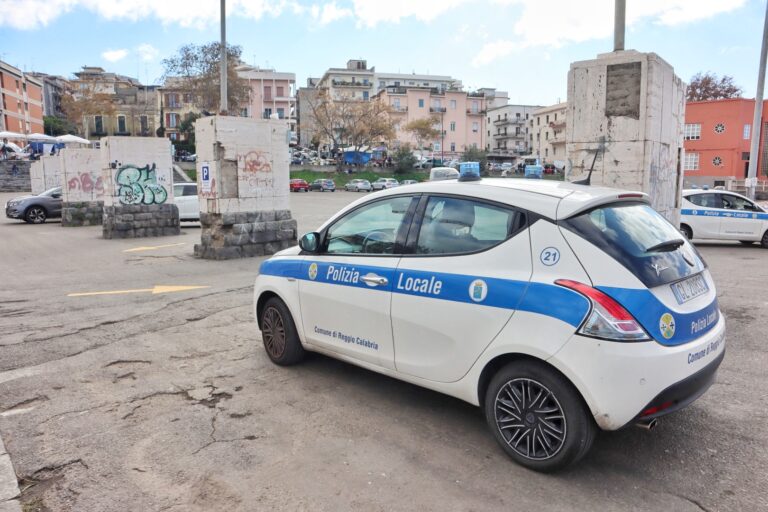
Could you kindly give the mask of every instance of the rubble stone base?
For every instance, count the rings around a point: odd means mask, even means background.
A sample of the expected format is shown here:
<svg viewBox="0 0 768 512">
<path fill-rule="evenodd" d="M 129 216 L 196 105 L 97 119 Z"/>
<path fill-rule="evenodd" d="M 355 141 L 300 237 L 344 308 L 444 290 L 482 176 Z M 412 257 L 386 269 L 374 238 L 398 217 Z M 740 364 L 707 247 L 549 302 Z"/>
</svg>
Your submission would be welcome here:
<svg viewBox="0 0 768 512">
<path fill-rule="evenodd" d="M 61 227 L 73 227 L 101 225 L 103 220 L 103 201 L 93 201 L 89 202 L 64 202 L 62 205 L 62 216 Z"/>
<path fill-rule="evenodd" d="M 221 260 L 274 254 L 283 249 L 297 245 L 297 221 L 291 218 L 291 210 L 279 210 L 277 211 L 256 211 L 221 214 L 201 213 L 200 218 L 201 228 L 201 243 L 194 246 L 194 253 L 196 257 L 207 259 Z"/>
<path fill-rule="evenodd" d="M 103 208 L 103 238 L 107 239 L 120 238 L 133 238 L 167 236 L 180 235 L 180 228 L 178 207 L 174 204 L 162 204 L 160 205 L 129 205 L 109 206 Z"/>
</svg>

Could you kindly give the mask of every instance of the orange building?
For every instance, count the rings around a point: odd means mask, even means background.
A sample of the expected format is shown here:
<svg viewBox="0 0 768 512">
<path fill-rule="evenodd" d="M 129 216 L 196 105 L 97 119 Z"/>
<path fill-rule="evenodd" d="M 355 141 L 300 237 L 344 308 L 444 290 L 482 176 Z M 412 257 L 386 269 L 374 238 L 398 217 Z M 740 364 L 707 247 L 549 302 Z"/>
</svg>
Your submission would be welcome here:
<svg viewBox="0 0 768 512">
<path fill-rule="evenodd" d="M 39 80 L 4 62 L 0 61 L 0 130 L 9 131 L 26 134 L 44 132 L 42 95 L 43 83 Z"/>
<path fill-rule="evenodd" d="M 696 185 L 725 186 L 729 179 L 742 180 L 746 177 L 750 156 L 750 142 L 753 131 L 752 123 L 755 103 L 754 99 L 735 98 L 721 100 L 690 102 L 686 103 L 684 134 L 685 156 L 683 166 L 686 186 Z M 768 145 L 766 141 L 768 137 L 768 100 L 763 102 L 762 133 L 758 155 L 758 179 L 768 181 Z"/>
</svg>

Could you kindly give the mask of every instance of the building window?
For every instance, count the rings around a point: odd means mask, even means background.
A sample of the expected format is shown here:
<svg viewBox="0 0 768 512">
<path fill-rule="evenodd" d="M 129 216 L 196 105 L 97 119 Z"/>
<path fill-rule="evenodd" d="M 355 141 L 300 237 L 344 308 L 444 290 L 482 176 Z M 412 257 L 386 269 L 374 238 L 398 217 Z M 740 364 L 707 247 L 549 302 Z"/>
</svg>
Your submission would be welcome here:
<svg viewBox="0 0 768 512">
<path fill-rule="evenodd" d="M 284 87 L 282 86 L 277 86 L 276 89 L 276 96 L 279 97 L 283 97 L 284 95 Z"/>
<path fill-rule="evenodd" d="M 380 81 L 379 84 L 379 88 L 385 88 L 386 86 L 386 82 L 384 81 Z"/>
<path fill-rule="evenodd" d="M 557 121 L 557 113 L 555 113 L 554 116 L 554 121 Z"/>
<path fill-rule="evenodd" d="M 546 123 L 548 124 L 550 122 L 549 117 L 551 116 L 547 115 L 546 116 Z"/>
<path fill-rule="evenodd" d="M 545 148 L 545 157 L 546 157 L 550 156 L 548 154 L 548 148 Z"/>
<path fill-rule="evenodd" d="M 457 104 L 456 100 L 452 100 L 454 99 L 450 100 L 450 108 L 455 110 L 457 108 Z"/>
<path fill-rule="evenodd" d="M 396 87 L 400 87 L 401 84 L 400 81 L 394 81 L 394 86 Z"/>
<path fill-rule="evenodd" d="M 715 156 L 712 161 L 712 164 L 717 167 L 721 166 L 723 162 L 721 157 L 719 156 Z"/>
<path fill-rule="evenodd" d="M 437 152 L 437 151 L 441 151 L 441 143 L 439 142 L 434 142 L 433 145 L 433 150 Z"/>
<path fill-rule="evenodd" d="M 173 132 L 169 134 L 169 139 L 173 141 L 177 141 L 178 139 L 178 134 L 177 132 Z"/>
<path fill-rule="evenodd" d="M 742 152 L 742 157 L 741 157 L 743 161 L 749 161 L 750 157 L 750 152 Z"/>
<path fill-rule="evenodd" d="M 478 113 L 479 111 L 479 104 L 477 101 L 473 101 L 472 104 L 472 113 Z"/>
<path fill-rule="evenodd" d="M 400 108 L 400 98 L 394 98 L 393 103 L 393 107 L 397 110 L 401 109 Z"/>
<path fill-rule="evenodd" d="M 545 132 L 545 140 L 548 140 L 549 138 L 549 132 Z"/>
<path fill-rule="evenodd" d="M 557 148 L 553 146 L 553 156 L 556 156 L 557 154 Z"/>
<path fill-rule="evenodd" d="M 170 93 L 166 95 L 166 103 L 169 108 L 180 108 L 180 106 L 179 95 L 175 93 Z"/>
<path fill-rule="evenodd" d="M 364 91 L 362 92 L 363 100 L 368 100 L 369 98 L 369 91 Z"/>
<path fill-rule="evenodd" d="M 264 86 L 264 99 L 270 101 L 268 100 L 272 100 L 272 90 L 271 86 Z"/>
<path fill-rule="evenodd" d="M 449 128 L 451 132 L 455 132 L 456 130 L 456 123 L 455 121 L 451 121 L 449 127 L 451 128 Z"/>
<path fill-rule="evenodd" d="M 125 116 L 121 115 L 117 117 L 118 125 L 118 133 L 125 133 L 127 132 L 126 125 L 126 120 Z"/>
<path fill-rule="evenodd" d="M 419 108 L 423 108 L 424 106 L 424 99 L 419 99 L 418 102 L 418 106 Z"/>
<path fill-rule="evenodd" d="M 686 152 L 684 162 L 684 170 L 699 170 L 699 153 Z"/>
<path fill-rule="evenodd" d="M 472 127 L 472 131 L 475 133 L 479 132 L 479 123 L 477 122 L 473 122 Z"/>
<path fill-rule="evenodd" d="M 720 134 L 724 133 L 725 131 L 725 126 L 723 123 L 719 123 L 715 125 L 714 129 L 715 133 Z"/>
<path fill-rule="evenodd" d="M 525 115 L 525 119 L 527 120 L 529 119 L 529 115 L 527 112 Z"/>
<path fill-rule="evenodd" d="M 450 145 L 450 150 L 451 152 L 455 152 L 456 150 L 456 145 L 453 141 Z"/>
<path fill-rule="evenodd" d="M 540 116 L 537 116 L 536 121 L 536 125 L 539 126 L 540 126 Z"/>
<path fill-rule="evenodd" d="M 149 128 L 148 127 L 148 116 L 144 115 L 140 116 L 140 126 L 141 134 L 144 135 L 148 135 Z"/>
<path fill-rule="evenodd" d="M 264 111 L 263 117 L 264 119 L 268 119 L 270 118 L 272 113 L 272 109 L 270 108 L 265 108 Z"/>
<path fill-rule="evenodd" d="M 409 80 L 408 85 L 414 86 L 415 84 L 415 82 L 414 81 L 410 81 Z"/>
<path fill-rule="evenodd" d="M 167 124 L 168 128 L 175 128 L 178 126 L 179 122 L 179 114 L 175 113 L 168 113 L 167 115 L 166 113 L 167 119 Z"/>
<path fill-rule="evenodd" d="M 748 140 L 750 139 L 751 125 L 749 124 L 745 124 L 743 128 L 743 138 L 744 140 Z"/>
<path fill-rule="evenodd" d="M 99 134 L 104 133 L 103 124 L 103 117 L 99 115 L 95 116 L 94 117 L 95 132 Z"/>
<path fill-rule="evenodd" d="M 701 124 L 684 124 L 684 140 L 701 140 Z"/>
<path fill-rule="evenodd" d="M 279 120 L 280 119 L 284 119 L 285 117 L 285 112 L 284 108 L 277 108 L 277 112 Z"/>
</svg>

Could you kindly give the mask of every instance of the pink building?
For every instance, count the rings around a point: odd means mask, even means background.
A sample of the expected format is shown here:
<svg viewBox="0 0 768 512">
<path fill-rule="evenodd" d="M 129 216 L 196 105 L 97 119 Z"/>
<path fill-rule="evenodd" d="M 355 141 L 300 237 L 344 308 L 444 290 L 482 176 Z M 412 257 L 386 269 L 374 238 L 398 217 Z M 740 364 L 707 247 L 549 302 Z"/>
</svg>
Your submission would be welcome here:
<svg viewBox="0 0 768 512">
<path fill-rule="evenodd" d="M 237 67 L 238 76 L 249 81 L 250 89 L 250 99 L 248 108 L 242 114 L 247 117 L 260 118 L 268 118 L 275 113 L 279 118 L 289 120 L 292 132 L 296 131 L 296 118 L 295 73 L 289 73 L 277 72 L 273 69 L 262 69 L 258 67 L 244 65 Z"/>
<path fill-rule="evenodd" d="M 488 101 L 490 97 L 486 91 L 468 93 L 460 90 L 444 90 L 436 88 L 410 87 L 386 87 L 375 97 L 391 106 L 396 125 L 396 138 L 399 143 L 409 143 L 416 147 L 416 139 L 403 128 L 413 120 L 431 117 L 435 119 L 435 128 L 441 131 L 441 135 L 426 144 L 431 152 L 438 158 L 441 154 L 445 158 L 459 157 L 463 152 L 472 147 L 485 148 L 487 141 L 485 115 Z"/>
</svg>

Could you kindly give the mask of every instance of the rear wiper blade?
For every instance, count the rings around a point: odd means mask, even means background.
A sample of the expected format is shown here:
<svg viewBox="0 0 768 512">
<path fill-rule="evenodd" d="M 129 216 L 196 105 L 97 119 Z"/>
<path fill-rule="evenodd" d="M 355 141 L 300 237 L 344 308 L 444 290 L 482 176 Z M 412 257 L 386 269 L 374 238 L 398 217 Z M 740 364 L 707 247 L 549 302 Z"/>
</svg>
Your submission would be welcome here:
<svg viewBox="0 0 768 512">
<path fill-rule="evenodd" d="M 651 247 L 645 250 L 646 253 L 651 252 L 663 252 L 672 251 L 676 249 L 685 243 L 683 239 L 674 239 L 668 241 L 662 242 Z"/>
</svg>

